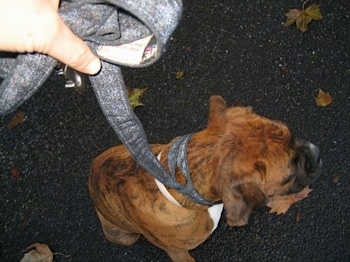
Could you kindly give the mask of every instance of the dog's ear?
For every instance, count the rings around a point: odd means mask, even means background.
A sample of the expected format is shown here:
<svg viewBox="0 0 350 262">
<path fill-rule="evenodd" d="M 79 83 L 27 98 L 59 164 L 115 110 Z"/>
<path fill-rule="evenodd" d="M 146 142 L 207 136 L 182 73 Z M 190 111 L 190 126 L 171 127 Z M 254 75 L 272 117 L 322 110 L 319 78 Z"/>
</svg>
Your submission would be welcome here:
<svg viewBox="0 0 350 262">
<path fill-rule="evenodd" d="M 227 109 L 227 105 L 225 101 L 222 97 L 218 95 L 215 95 L 210 97 L 209 102 L 210 107 L 209 110 L 208 129 L 212 129 L 212 130 L 222 126 L 225 120 L 225 110 Z"/>
<path fill-rule="evenodd" d="M 208 130 L 216 130 L 224 126 L 227 122 L 234 121 L 238 123 L 241 120 L 245 121 L 245 120 L 256 117 L 251 107 L 235 106 L 227 108 L 227 105 L 225 101 L 222 97 L 218 95 L 210 96 L 209 103 L 210 107 L 209 112 L 208 126 Z"/>
<path fill-rule="evenodd" d="M 253 183 L 245 183 L 243 182 L 230 188 L 228 187 L 222 192 L 223 194 L 221 198 L 223 202 L 226 213 L 227 222 L 229 226 L 242 226 L 248 223 L 248 220 L 253 208 L 262 206 L 266 205 L 268 198 L 259 188 L 258 186 Z"/>
</svg>

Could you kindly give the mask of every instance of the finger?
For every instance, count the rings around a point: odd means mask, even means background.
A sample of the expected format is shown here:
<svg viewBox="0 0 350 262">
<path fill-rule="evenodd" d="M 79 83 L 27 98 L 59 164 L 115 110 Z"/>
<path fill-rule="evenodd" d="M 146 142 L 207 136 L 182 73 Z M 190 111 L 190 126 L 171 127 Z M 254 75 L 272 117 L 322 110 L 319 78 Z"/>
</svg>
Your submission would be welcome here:
<svg viewBox="0 0 350 262">
<path fill-rule="evenodd" d="M 55 38 L 47 51 L 47 54 L 53 57 L 61 62 L 78 71 L 92 75 L 97 73 L 101 67 L 101 63 L 99 59 L 95 56 L 85 42 L 84 42 L 78 37 L 65 25 L 63 21 L 59 18 L 58 20 L 57 31 L 55 34 Z"/>
<path fill-rule="evenodd" d="M 59 0 L 46 0 L 51 7 L 57 11 L 59 6 L 60 2 Z"/>
</svg>

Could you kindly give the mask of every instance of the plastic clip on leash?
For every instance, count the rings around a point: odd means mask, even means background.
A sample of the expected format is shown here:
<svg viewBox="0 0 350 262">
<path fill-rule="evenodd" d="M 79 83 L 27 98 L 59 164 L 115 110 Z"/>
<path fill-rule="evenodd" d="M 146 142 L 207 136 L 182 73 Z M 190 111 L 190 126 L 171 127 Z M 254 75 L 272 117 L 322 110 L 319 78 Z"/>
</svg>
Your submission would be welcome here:
<svg viewBox="0 0 350 262">
<path fill-rule="evenodd" d="M 79 94 L 82 94 L 85 90 L 87 86 L 87 75 L 77 71 L 71 68 L 64 64 L 60 63 L 57 71 L 58 75 L 63 75 L 65 76 L 67 80 L 65 84 L 66 89 L 67 88 L 75 88 Z"/>
</svg>

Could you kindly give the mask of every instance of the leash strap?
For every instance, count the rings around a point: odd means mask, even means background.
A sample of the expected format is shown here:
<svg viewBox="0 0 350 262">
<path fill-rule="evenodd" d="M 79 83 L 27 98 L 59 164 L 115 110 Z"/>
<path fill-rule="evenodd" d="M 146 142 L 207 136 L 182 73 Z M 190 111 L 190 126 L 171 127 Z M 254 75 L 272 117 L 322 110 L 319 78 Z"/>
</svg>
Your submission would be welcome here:
<svg viewBox="0 0 350 262">
<path fill-rule="evenodd" d="M 145 67 L 157 61 L 165 49 L 166 44 L 170 36 L 175 29 L 181 17 L 182 11 L 182 0 L 144 0 L 140 1 L 134 0 L 73 0 L 71 1 L 62 1 L 59 11 L 62 18 L 75 34 L 81 37 L 102 60 L 102 70 L 95 76 L 90 76 L 90 80 L 103 113 L 123 144 L 127 147 L 134 159 L 146 170 L 165 185 L 175 189 L 191 198 L 194 202 L 205 204 L 210 203 L 200 198 L 198 193 L 188 185 L 184 186 L 177 183 L 167 173 L 153 154 L 148 144 L 147 138 L 141 123 L 132 110 L 129 103 L 121 71 L 119 65 L 135 67 Z M 0 77 L 4 78 L 0 88 L 0 117 L 13 111 L 34 94 L 50 75 L 58 62 L 54 59 L 42 54 L 20 54 L 14 55 L 6 53 L 0 53 Z"/>
<path fill-rule="evenodd" d="M 188 196 L 191 200 L 195 202 L 203 205 L 216 206 L 218 203 L 211 202 L 206 200 L 195 188 L 192 181 L 188 164 L 187 155 L 187 146 L 189 141 L 193 134 L 187 134 L 176 139 L 172 144 L 169 150 L 168 155 L 168 164 L 173 185 L 172 188 L 176 189 L 179 192 Z M 176 205 L 181 206 L 172 196 L 167 190 L 163 184 L 157 179 L 155 179 L 158 187 L 162 193 L 168 200 Z M 176 167 L 180 168 L 181 174 L 186 178 L 186 184 L 180 184 L 176 182 Z M 161 153 L 157 157 L 158 160 L 160 160 Z"/>
<path fill-rule="evenodd" d="M 203 205 L 207 205 L 211 206 L 217 204 L 206 200 L 195 188 L 192 182 L 188 165 L 187 156 L 187 146 L 189 141 L 193 134 L 187 134 L 176 139 L 169 149 L 168 158 L 168 164 L 171 176 L 173 181 L 176 186 L 175 189 L 179 192 L 191 198 L 191 200 L 195 202 Z M 186 178 L 186 183 L 185 185 L 177 183 L 175 176 L 176 166 L 179 168 L 182 174 Z"/>
</svg>

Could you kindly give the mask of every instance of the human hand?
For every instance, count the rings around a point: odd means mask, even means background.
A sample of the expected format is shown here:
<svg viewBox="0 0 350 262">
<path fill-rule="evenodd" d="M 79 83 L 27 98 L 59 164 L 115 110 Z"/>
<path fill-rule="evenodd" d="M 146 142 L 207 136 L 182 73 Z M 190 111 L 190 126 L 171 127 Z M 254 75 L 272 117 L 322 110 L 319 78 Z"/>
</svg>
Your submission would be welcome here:
<svg viewBox="0 0 350 262">
<path fill-rule="evenodd" d="M 0 50 L 4 51 L 24 53 L 25 52 L 37 52 L 49 55 L 72 68 L 78 71 L 89 74 L 95 74 L 101 69 L 101 62 L 91 51 L 89 47 L 77 36 L 69 29 L 61 19 L 58 13 L 59 0 L 0 0 Z"/>
</svg>

